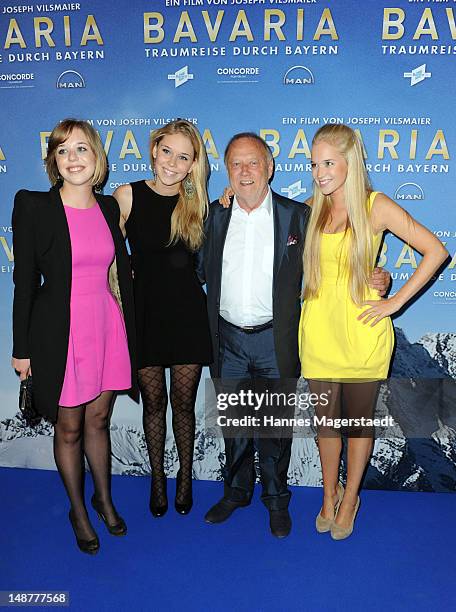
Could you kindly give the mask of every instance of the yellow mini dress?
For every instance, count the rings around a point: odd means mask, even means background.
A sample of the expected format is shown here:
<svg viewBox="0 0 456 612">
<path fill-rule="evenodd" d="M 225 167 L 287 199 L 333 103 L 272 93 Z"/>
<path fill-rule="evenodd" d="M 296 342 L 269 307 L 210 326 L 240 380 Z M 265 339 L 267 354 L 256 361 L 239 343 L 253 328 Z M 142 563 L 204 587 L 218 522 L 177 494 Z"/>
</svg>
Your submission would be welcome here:
<svg viewBox="0 0 456 612">
<path fill-rule="evenodd" d="M 300 319 L 298 341 L 302 376 L 311 379 L 337 380 L 341 382 L 358 382 L 383 379 L 387 377 L 394 343 L 394 331 L 389 317 L 383 319 L 373 327 L 357 319 L 360 313 L 366 310 L 369 306 L 359 307 L 352 301 L 349 290 L 347 270 L 342 269 L 346 251 L 350 243 L 349 236 L 344 232 L 330 234 L 322 233 L 320 259 L 322 281 L 318 297 L 304 301 Z M 373 236 L 374 266 L 382 238 L 382 232 Z M 368 288 L 366 295 L 366 300 L 376 300 L 380 299 L 376 290 Z M 378 192 L 372 192 L 368 201 L 369 212 Z"/>
</svg>

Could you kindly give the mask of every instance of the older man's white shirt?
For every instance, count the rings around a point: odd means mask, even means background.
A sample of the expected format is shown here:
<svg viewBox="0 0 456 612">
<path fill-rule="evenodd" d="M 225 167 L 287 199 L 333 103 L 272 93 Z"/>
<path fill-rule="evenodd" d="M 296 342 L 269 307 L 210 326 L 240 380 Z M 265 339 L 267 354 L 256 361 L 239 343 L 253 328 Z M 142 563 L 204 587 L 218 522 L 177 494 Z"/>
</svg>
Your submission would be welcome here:
<svg viewBox="0 0 456 612">
<path fill-rule="evenodd" d="M 233 204 L 233 209 L 223 252 L 220 315 L 229 322 L 237 326 L 260 325 L 272 320 L 272 293 L 274 246 L 274 230 L 272 200 L 272 194 L 270 188 L 265 198 L 259 207 L 248 213 L 240 207 L 235 196 Z"/>
</svg>

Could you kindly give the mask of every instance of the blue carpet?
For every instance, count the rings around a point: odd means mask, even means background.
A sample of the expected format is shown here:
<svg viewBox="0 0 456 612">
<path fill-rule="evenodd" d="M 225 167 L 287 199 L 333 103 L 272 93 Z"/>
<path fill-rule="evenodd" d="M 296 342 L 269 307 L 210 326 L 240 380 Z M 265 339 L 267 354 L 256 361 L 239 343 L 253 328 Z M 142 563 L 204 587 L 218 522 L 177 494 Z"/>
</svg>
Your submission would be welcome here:
<svg viewBox="0 0 456 612">
<path fill-rule="evenodd" d="M 456 536 L 454 525 L 455 496 L 451 494 L 363 491 L 361 507 L 353 536 L 343 542 L 333 542 L 328 534 L 316 534 L 314 520 L 321 503 L 321 489 L 293 487 L 291 507 L 293 529 L 289 538 L 278 540 L 269 533 L 267 512 L 259 500 L 259 489 L 251 506 L 237 510 L 229 521 L 221 525 L 206 525 L 203 519 L 204 513 L 222 495 L 221 483 L 198 481 L 194 483 L 195 506 L 188 516 L 177 515 L 173 508 L 161 519 L 153 519 L 147 509 L 149 482 L 145 477 L 113 477 L 113 491 L 116 505 L 128 524 L 128 535 L 123 538 L 111 537 L 90 509 L 102 546 L 98 556 L 90 557 L 79 552 L 67 518 L 68 506 L 57 472 L 1 468 L 0 473 L 1 509 L 0 551 L 0 590 L 70 591 L 70 609 L 79 611 L 104 610 L 165 610 L 256 611 L 403 610 L 456 609 L 456 593 L 454 588 Z M 170 500 L 173 500 L 175 481 L 169 482 Z M 87 500 L 91 493 L 91 481 L 88 477 Z"/>
</svg>

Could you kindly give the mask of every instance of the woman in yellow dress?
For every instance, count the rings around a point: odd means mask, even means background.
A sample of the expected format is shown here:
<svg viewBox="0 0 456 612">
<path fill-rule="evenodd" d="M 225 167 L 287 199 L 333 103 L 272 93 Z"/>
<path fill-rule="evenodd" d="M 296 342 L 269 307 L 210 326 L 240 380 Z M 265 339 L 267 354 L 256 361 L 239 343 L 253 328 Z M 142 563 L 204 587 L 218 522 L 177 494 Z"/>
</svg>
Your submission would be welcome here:
<svg viewBox="0 0 456 612">
<path fill-rule="evenodd" d="M 317 417 L 358 419 L 372 417 L 380 380 L 387 378 L 394 341 L 394 334 L 390 316 L 401 308 L 426 284 L 449 254 L 439 240 L 386 195 L 372 191 L 364 164 L 362 145 L 355 132 L 345 125 L 324 125 L 317 131 L 312 144 L 312 170 L 314 190 L 304 253 L 304 301 L 299 332 L 299 343 L 303 377 L 308 379 L 311 391 L 322 395 L 316 410 Z M 318 441 L 324 488 L 323 504 L 316 520 L 317 532 L 330 532 L 334 540 L 344 539 L 350 535 L 359 505 L 359 489 L 373 446 L 372 428 L 348 427 L 346 489 L 338 482 L 342 445 L 340 431 L 322 423 L 319 418 Z M 380 299 L 368 283 L 385 230 L 389 230 L 424 255 L 419 266 L 404 286 L 390 299 Z M 349 421 L 355 426 L 361 422 Z"/>
</svg>

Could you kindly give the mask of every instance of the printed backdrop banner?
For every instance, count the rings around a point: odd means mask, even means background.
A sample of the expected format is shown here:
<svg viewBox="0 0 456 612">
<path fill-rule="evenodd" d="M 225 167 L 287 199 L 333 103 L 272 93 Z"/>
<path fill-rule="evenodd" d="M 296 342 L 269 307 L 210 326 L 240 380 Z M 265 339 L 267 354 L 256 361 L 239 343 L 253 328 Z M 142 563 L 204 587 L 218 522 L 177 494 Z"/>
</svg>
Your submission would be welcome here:
<svg viewBox="0 0 456 612">
<path fill-rule="evenodd" d="M 227 183 L 222 154 L 229 137 L 239 131 L 256 131 L 266 139 L 275 156 L 274 190 L 302 202 L 311 192 L 310 145 L 314 132 L 323 124 L 343 122 L 358 130 L 365 147 L 367 165 L 374 188 L 386 192 L 444 241 L 453 258 L 425 293 L 396 319 L 397 345 L 393 375 L 400 378 L 453 379 L 456 374 L 456 335 L 454 329 L 456 295 L 455 170 L 452 154 L 456 146 L 456 125 L 454 119 L 456 34 L 455 3 L 366 0 L 262 0 L 83 0 L 79 2 L 47 4 L 4 2 L 0 8 L 0 88 L 2 116 L 0 139 L 0 286 L 0 465 L 53 468 L 51 427 L 44 423 L 36 430 L 25 428 L 17 413 L 17 380 L 10 367 L 13 256 L 10 212 L 17 189 L 47 190 L 49 185 L 42 165 L 49 133 L 58 121 L 68 116 L 88 119 L 99 132 L 109 158 L 110 172 L 104 193 L 111 193 L 119 184 L 150 177 L 148 139 L 151 131 L 174 118 L 184 117 L 195 123 L 203 136 L 211 165 L 210 196 L 216 198 Z M 456 481 L 456 437 L 450 421 L 438 417 L 430 437 L 420 440 L 403 437 L 377 440 L 366 486 L 434 490 L 454 490 Z M 140 408 L 122 396 L 117 402 L 112 426 L 114 471 L 121 473 L 148 473 L 147 454 L 141 426 Z M 204 388 L 201 384 L 197 407 L 198 421 L 194 469 L 195 478 L 219 479 L 223 444 L 205 432 L 203 414 Z M 379 260 L 393 276 L 393 292 L 402 286 L 419 263 L 419 253 L 388 235 Z M 294 442 L 290 483 L 317 485 L 321 477 L 314 439 L 306 438 Z M 176 473 L 176 450 L 170 433 L 165 457 L 170 475 Z"/>
</svg>

